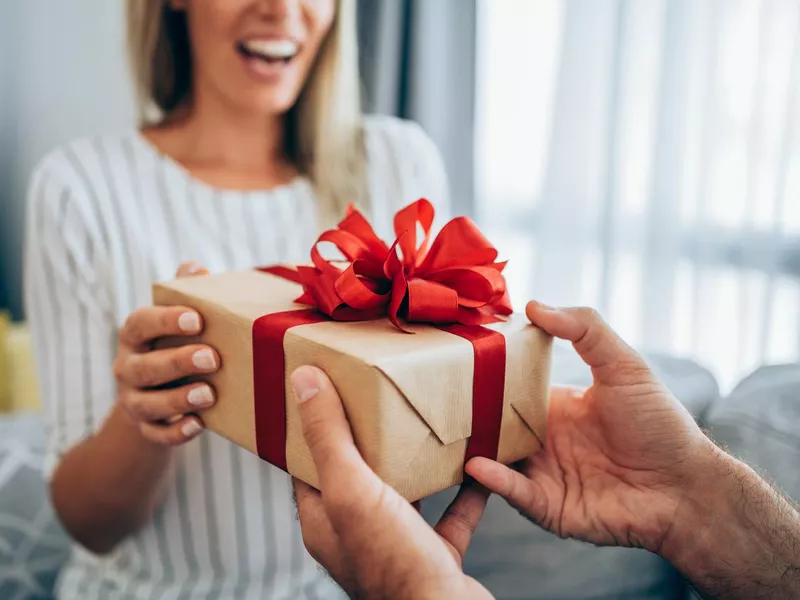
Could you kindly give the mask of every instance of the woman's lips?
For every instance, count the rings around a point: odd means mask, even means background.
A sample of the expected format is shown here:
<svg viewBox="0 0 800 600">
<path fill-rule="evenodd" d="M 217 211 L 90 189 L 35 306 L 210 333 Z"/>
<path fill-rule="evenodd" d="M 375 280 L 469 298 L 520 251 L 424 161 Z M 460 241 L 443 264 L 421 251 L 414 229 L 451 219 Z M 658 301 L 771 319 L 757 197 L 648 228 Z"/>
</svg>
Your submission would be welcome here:
<svg viewBox="0 0 800 600">
<path fill-rule="evenodd" d="M 237 52 L 244 62 L 245 66 L 249 73 L 261 82 L 273 83 L 287 72 L 292 66 L 294 60 L 299 52 L 299 45 L 292 40 L 284 39 L 270 39 L 268 40 L 250 40 L 237 43 L 236 48 Z"/>
</svg>

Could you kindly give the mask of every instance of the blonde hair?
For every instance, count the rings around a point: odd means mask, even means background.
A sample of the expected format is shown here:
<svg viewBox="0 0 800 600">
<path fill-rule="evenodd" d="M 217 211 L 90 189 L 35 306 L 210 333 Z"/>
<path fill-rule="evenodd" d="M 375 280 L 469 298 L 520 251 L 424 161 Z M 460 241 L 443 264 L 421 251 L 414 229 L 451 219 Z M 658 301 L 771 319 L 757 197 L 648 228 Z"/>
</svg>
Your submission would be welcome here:
<svg viewBox="0 0 800 600">
<path fill-rule="evenodd" d="M 337 0 L 336 14 L 332 26 L 320 48 L 314 65 L 295 105 L 286 115 L 286 130 L 285 151 L 301 172 L 309 177 L 322 203 L 319 213 L 323 223 L 329 224 L 339 218 L 348 203 L 355 202 L 367 210 L 366 180 L 360 103 L 356 22 L 356 0 Z M 164 123 L 174 119 L 191 100 L 192 88 L 192 59 L 185 14 L 170 7 L 168 0 L 127 0 L 127 28 L 128 48 L 142 124 Z"/>
</svg>

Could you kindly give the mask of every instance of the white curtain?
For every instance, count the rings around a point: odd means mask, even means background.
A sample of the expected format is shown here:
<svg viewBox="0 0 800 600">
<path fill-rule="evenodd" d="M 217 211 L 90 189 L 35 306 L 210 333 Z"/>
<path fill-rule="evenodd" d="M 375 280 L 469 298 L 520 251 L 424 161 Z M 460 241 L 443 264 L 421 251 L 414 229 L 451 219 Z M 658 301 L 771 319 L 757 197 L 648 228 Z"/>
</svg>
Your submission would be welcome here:
<svg viewBox="0 0 800 600">
<path fill-rule="evenodd" d="M 623 336 L 642 350 L 692 357 L 711 368 L 725 388 L 759 364 L 797 361 L 800 353 L 800 4 L 798 0 L 483 0 L 480 6 L 476 147 L 477 215 L 510 263 L 508 274 L 513 300 L 519 309 L 528 297 L 560 305 L 588 304 L 597 307 Z"/>
</svg>

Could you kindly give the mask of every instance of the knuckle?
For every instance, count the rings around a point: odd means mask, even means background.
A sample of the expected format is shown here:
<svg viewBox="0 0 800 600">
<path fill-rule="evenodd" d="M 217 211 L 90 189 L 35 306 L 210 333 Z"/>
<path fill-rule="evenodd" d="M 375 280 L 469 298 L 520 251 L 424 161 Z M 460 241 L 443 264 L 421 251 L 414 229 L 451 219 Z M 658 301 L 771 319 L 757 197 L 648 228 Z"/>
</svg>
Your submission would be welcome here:
<svg viewBox="0 0 800 600">
<path fill-rule="evenodd" d="M 505 472 L 505 480 L 501 496 L 511 499 L 519 497 L 518 484 L 517 479 L 513 471 L 509 470 Z"/>
<path fill-rule="evenodd" d="M 151 442 L 158 444 L 163 444 L 163 441 L 157 430 L 147 424 L 140 424 L 140 432 L 143 437 Z"/>
<path fill-rule="evenodd" d="M 127 370 L 133 380 L 140 386 L 146 387 L 151 385 L 154 380 L 153 370 L 152 369 L 148 362 L 143 359 L 142 355 L 133 355 L 128 361 Z"/>
<path fill-rule="evenodd" d="M 132 393 L 129 392 L 122 397 L 122 402 L 130 415 L 137 420 L 145 420 L 141 418 L 142 414 L 141 402 L 136 393 Z"/>
<path fill-rule="evenodd" d="M 475 531 L 477 524 L 463 509 L 457 508 L 448 512 L 447 516 L 447 520 L 450 525 L 456 529 L 472 533 Z"/>
<path fill-rule="evenodd" d="M 131 395 L 129 391 L 124 392 L 120 392 L 118 397 L 118 401 L 129 416 L 134 420 L 139 421 L 137 414 L 134 411 L 131 401 Z"/>
<path fill-rule="evenodd" d="M 594 324 L 603 322 L 603 319 L 599 312 L 595 308 L 589 307 L 581 307 L 577 309 L 577 311 L 580 317 L 585 321 L 589 323 Z"/>
<path fill-rule="evenodd" d="M 167 365 L 169 370 L 176 378 L 182 376 L 191 372 L 191 369 L 186 365 L 192 361 L 186 361 L 186 353 L 191 351 L 189 350 L 174 350 L 169 352 L 169 355 L 167 359 Z"/>
<path fill-rule="evenodd" d="M 144 393 L 135 393 L 130 395 L 129 402 L 131 409 L 141 420 L 148 421 L 154 421 L 160 418 L 154 402 L 155 399 Z"/>
<path fill-rule="evenodd" d="M 124 381 L 126 374 L 126 370 L 125 366 L 126 360 L 121 356 L 117 356 L 114 361 L 112 369 L 114 377 L 117 381 Z"/>
<path fill-rule="evenodd" d="M 129 343 L 135 340 L 140 340 L 143 333 L 141 319 L 141 310 L 137 310 L 129 315 L 126 319 L 124 324 L 120 332 L 120 341 Z"/>
<path fill-rule="evenodd" d="M 160 330 L 162 335 L 172 333 L 176 328 L 178 315 L 174 314 L 180 309 L 164 309 L 162 308 L 158 310 L 159 314 L 158 321 Z"/>
</svg>

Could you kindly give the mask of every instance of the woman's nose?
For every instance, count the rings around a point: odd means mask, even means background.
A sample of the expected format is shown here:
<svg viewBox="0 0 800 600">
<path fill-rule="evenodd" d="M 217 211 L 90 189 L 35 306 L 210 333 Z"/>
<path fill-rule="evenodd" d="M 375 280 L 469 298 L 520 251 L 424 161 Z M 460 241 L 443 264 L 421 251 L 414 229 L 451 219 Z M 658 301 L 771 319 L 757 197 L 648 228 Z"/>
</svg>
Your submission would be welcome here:
<svg viewBox="0 0 800 600">
<path fill-rule="evenodd" d="M 282 20 L 287 18 L 298 11 L 303 0 L 258 0 L 259 10 L 262 15 L 277 20 Z"/>
</svg>

